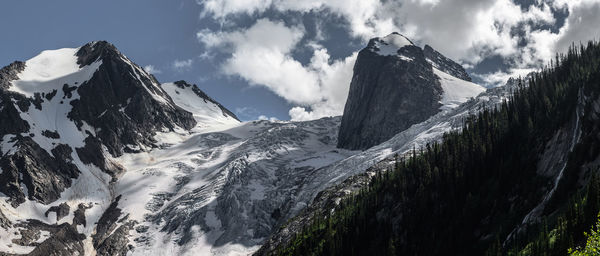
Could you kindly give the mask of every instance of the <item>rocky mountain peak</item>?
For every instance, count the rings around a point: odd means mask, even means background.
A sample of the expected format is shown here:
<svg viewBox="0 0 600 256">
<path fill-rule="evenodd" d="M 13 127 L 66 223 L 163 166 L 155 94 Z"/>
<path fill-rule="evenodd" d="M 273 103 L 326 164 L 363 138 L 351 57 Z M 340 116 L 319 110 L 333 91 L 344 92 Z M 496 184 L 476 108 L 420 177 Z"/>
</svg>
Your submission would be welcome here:
<svg viewBox="0 0 600 256">
<path fill-rule="evenodd" d="M 365 149 L 383 142 L 414 124 L 419 123 L 439 112 L 452 108 L 485 90 L 481 87 L 469 82 L 470 78 L 461 66 L 426 45 L 425 50 L 413 44 L 410 40 L 398 33 L 393 33 L 385 37 L 371 39 L 366 47 L 359 52 L 355 66 L 348 97 L 345 107 L 338 139 L 338 147 L 348 149 Z"/>
<path fill-rule="evenodd" d="M 0 70 L 0 118 L 11 122 L 0 122 L 0 185 L 0 192 L 10 197 L 9 201 L 15 207 L 27 200 L 48 204 L 58 199 L 62 193 L 72 185 L 72 180 L 89 171 L 89 166 L 94 166 L 114 178 L 123 170 L 109 158 L 121 156 L 124 152 L 137 152 L 161 146 L 154 138 L 158 133 L 173 131 L 177 129 L 189 130 L 196 127 L 197 122 L 192 113 L 176 104 L 170 96 L 153 77 L 118 51 L 115 46 L 105 41 L 87 43 L 79 48 L 67 48 L 45 51 L 24 62 L 16 61 Z M 203 93 L 205 98 L 219 104 Z"/>
<path fill-rule="evenodd" d="M 415 46 L 408 38 L 396 32 L 394 32 L 384 37 L 379 37 L 371 39 L 368 44 L 366 48 L 378 54 L 387 56 L 390 55 L 399 55 L 398 51 L 404 47 Z"/>
<path fill-rule="evenodd" d="M 16 61 L 0 69 L 0 90 L 2 90 L 7 89 L 10 85 L 10 81 L 18 79 L 17 74 L 25 69 L 25 62 L 20 61 Z"/>
<path fill-rule="evenodd" d="M 94 41 L 84 45 L 77 50 L 76 55 L 78 59 L 77 63 L 82 67 L 90 64 L 99 59 L 106 59 L 118 57 L 122 55 L 114 45 L 106 41 Z"/>
<path fill-rule="evenodd" d="M 119 195 L 114 186 L 126 168 L 119 159 L 127 155 L 167 147 L 171 142 L 163 137 L 186 136 L 198 129 L 220 124 L 239 123 L 235 115 L 194 85 L 181 81 L 174 83 L 160 84 L 155 78 L 125 56 L 112 44 L 105 41 L 96 41 L 77 48 L 66 48 L 45 51 L 24 62 L 16 61 L 0 70 L 0 169 L 0 227 L 3 241 L 12 241 L 20 246 L 13 252 L 37 255 L 54 254 L 58 255 L 91 254 L 90 248 L 99 255 L 122 254 L 129 249 L 127 237 L 135 222 L 128 219 L 128 215 L 120 216 Z M 42 233 L 46 237 L 39 239 Z"/>
</svg>

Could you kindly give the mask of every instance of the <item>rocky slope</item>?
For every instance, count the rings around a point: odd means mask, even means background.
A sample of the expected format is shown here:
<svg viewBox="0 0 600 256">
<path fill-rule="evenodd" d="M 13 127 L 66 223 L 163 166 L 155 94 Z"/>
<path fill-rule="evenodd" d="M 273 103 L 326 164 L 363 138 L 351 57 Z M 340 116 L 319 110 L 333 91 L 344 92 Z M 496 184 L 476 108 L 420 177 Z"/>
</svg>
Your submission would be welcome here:
<svg viewBox="0 0 600 256">
<path fill-rule="evenodd" d="M 379 172 L 384 172 L 393 167 L 397 160 L 413 149 L 423 147 L 428 143 L 441 140 L 444 133 L 461 128 L 465 119 L 470 115 L 475 114 L 486 108 L 493 108 L 507 100 L 517 85 L 517 79 L 510 79 L 505 86 L 489 89 L 485 92 L 453 109 L 441 112 L 420 123 L 414 125 L 384 142 L 327 167 L 328 177 L 338 182 L 332 182 L 315 190 L 322 191 L 317 194 L 312 202 L 302 211 L 269 237 L 255 255 L 271 255 L 277 247 L 287 244 L 292 238 L 306 226 L 310 224 L 313 216 L 321 216 L 334 210 L 341 200 L 357 192 L 370 182 L 372 176 Z M 340 180 L 335 177 L 348 177 Z"/>
<path fill-rule="evenodd" d="M 361 173 L 393 154 L 437 138 L 445 131 L 459 126 L 461 115 L 475 110 L 479 101 L 470 101 L 459 107 L 474 92 L 453 91 L 444 88 L 479 88 L 434 68 L 430 68 L 430 82 L 447 92 L 430 101 L 436 108 L 437 114 L 379 146 L 363 152 L 337 149 L 340 117 L 303 122 L 277 122 L 261 121 L 242 123 L 228 110 L 194 86 L 182 81 L 161 84 L 106 42 L 94 42 L 80 48 L 47 51 L 26 62 L 16 62 L 0 71 L 0 119 L 13 121 L 13 125 L 0 125 L 2 154 L 0 179 L 7 181 L 0 197 L 0 252 L 15 254 L 154 255 L 231 255 L 252 253 L 275 231 L 290 218 L 297 215 L 323 190 L 341 183 L 350 176 Z M 418 47 L 410 47 L 422 66 L 431 66 Z M 480 101 L 500 100 L 493 95 Z M 399 56 L 388 56 L 396 61 Z M 449 67 L 439 66 L 448 72 Z"/>
<path fill-rule="evenodd" d="M 423 49 L 423 53 L 427 61 L 435 68 L 443 72 L 460 79 L 466 81 L 471 81 L 471 78 L 464 69 L 461 65 L 446 57 L 428 45 L 425 45 Z"/>
<path fill-rule="evenodd" d="M 133 63 L 109 43 L 102 41 L 87 44 L 82 47 L 45 51 L 25 62 L 15 62 L 0 70 L 0 206 L 2 224 L 0 231 L 0 252 L 15 254 L 30 253 L 34 255 L 109 254 L 124 254 L 128 249 L 126 236 L 135 223 L 125 215 L 121 216 L 118 204 L 120 197 L 114 190 L 118 178 L 126 169 L 114 159 L 123 155 L 150 150 L 162 146 L 159 135 L 168 132 L 190 130 L 201 125 L 192 113 L 177 105 L 155 78 Z M 218 109 L 223 118 L 238 124 L 237 119 L 213 100 L 203 104 Z"/>
<path fill-rule="evenodd" d="M 385 141 L 414 124 L 422 122 L 439 112 L 445 109 L 451 108 L 484 91 L 482 87 L 469 82 L 470 79 L 462 67 L 428 46 L 422 49 L 414 45 L 410 40 L 399 34 L 394 33 L 385 37 L 371 39 L 367 47 L 359 52 L 355 66 L 348 98 L 345 107 L 339 134 L 338 147 L 355 150 L 359 149 L 363 150 Z"/>
<path fill-rule="evenodd" d="M 344 204 L 338 205 L 340 200 L 364 186 L 373 174 L 386 171 L 396 162 L 393 158 L 379 163 L 366 173 L 355 176 L 321 193 L 309 207 L 268 240 L 257 255 L 271 255 L 278 246 L 287 255 L 308 255 L 312 253 L 338 254 L 445 255 L 503 255 L 509 253 L 528 255 L 565 255 L 569 249 L 585 244 L 584 232 L 597 222 L 599 153 L 598 120 L 600 108 L 598 84 L 599 48 L 597 43 L 591 41 L 586 48 L 572 49 L 558 61 L 560 65 L 543 70 L 511 96 L 516 80 L 510 80 L 508 86 L 491 90 L 456 108 L 456 117 L 460 117 L 465 110 L 477 111 L 490 108 L 494 109 L 466 119 L 463 133 L 452 133 L 445 137 L 443 144 L 429 145 L 417 162 L 402 161 L 393 172 L 378 176 L 368 189 Z M 413 129 L 428 127 L 425 122 L 415 125 L 381 146 L 398 139 L 414 137 L 405 133 Z M 448 127 L 449 118 L 433 121 L 433 127 Z M 435 132 L 430 133 L 420 130 L 417 137 L 437 137 Z M 507 98 L 511 101 L 498 107 L 498 99 Z M 289 245 L 290 238 L 300 231 L 304 232 Z M 443 167 L 454 170 L 443 175 Z M 453 147 L 458 148 L 449 153 L 443 151 Z M 316 217 L 319 223 L 309 223 Z M 403 191 L 402 186 L 413 186 Z M 364 152 L 380 147 L 376 146 Z"/>
</svg>

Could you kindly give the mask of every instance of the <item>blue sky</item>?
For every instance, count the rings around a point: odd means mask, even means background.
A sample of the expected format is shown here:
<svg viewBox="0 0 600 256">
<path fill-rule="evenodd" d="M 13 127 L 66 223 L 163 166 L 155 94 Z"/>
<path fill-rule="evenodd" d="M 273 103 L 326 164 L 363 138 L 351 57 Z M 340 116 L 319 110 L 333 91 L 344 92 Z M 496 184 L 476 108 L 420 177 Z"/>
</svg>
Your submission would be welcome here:
<svg viewBox="0 0 600 256">
<path fill-rule="evenodd" d="M 248 114 L 238 113 L 242 119 L 256 119 L 259 115 L 274 116 L 285 119 L 290 106 L 287 102 L 265 88 L 259 87 L 249 88 L 244 80 L 217 75 L 217 64 L 201 60 L 198 56 L 204 52 L 203 47 L 196 38 L 196 33 L 200 28 L 219 27 L 207 19 L 200 20 L 201 6 L 194 1 L 129 0 L 119 1 L 98 1 L 62 0 L 60 1 L 4 1 L 0 6 L 0 24 L 10 24 L 3 26 L 2 47 L 0 54 L 0 66 L 7 65 L 15 60 L 26 60 L 44 50 L 68 47 L 78 47 L 93 40 L 106 40 L 116 45 L 118 49 L 140 66 L 152 65 L 161 72 L 154 74 L 160 82 L 168 82 L 182 79 L 196 84 L 203 90 L 233 111 L 245 109 Z M 192 65 L 188 68 L 175 69 L 172 64 L 178 60 L 183 61 L 192 59 Z"/>
<path fill-rule="evenodd" d="M 93 40 L 106 40 L 114 44 L 131 59 L 151 72 L 162 82 L 185 80 L 196 84 L 208 94 L 236 113 L 243 121 L 260 118 L 295 119 L 301 120 L 341 114 L 345 100 L 356 54 L 370 38 L 399 31 L 421 46 L 428 44 L 464 65 L 476 82 L 486 86 L 500 85 L 511 75 L 523 75 L 539 67 L 558 51 L 563 51 L 570 43 L 599 38 L 600 0 L 527 0 L 516 2 L 509 0 L 414 0 L 408 1 L 342 0 L 187 0 L 181 1 L 147 0 L 95 1 L 63 0 L 58 1 L 4 1 L 0 7 L 0 22 L 3 26 L 0 65 L 6 65 L 15 60 L 27 60 L 43 50 L 79 46 Z"/>
</svg>

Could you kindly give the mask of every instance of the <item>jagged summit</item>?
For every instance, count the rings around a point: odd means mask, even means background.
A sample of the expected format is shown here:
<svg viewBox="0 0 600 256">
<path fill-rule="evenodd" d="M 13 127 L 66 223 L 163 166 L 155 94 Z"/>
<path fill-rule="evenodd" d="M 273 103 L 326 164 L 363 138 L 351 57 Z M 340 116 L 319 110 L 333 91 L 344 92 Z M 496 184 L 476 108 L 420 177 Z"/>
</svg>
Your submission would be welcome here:
<svg viewBox="0 0 600 256">
<path fill-rule="evenodd" d="M 470 82 L 470 78 L 464 69 L 459 65 L 428 46 L 423 49 L 413 44 L 410 40 L 398 33 L 393 33 L 385 37 L 371 39 L 366 47 L 359 52 L 354 68 L 354 72 L 342 120 L 338 142 L 338 147 L 348 149 L 365 149 L 383 142 L 414 124 L 422 122 L 438 112 L 451 109 L 484 91 L 483 87 Z"/>
<path fill-rule="evenodd" d="M 460 79 L 471 82 L 472 80 L 466 71 L 461 65 L 446 57 L 428 45 L 424 45 L 423 52 L 428 62 L 434 67 L 448 74 Z"/>
<path fill-rule="evenodd" d="M 126 170 L 117 158 L 167 146 L 172 142 L 164 139 L 167 134 L 190 134 L 195 129 L 231 122 L 239 122 L 231 112 L 192 85 L 189 91 L 180 90 L 172 95 L 155 78 L 125 56 L 113 45 L 105 41 L 96 41 L 77 48 L 66 48 L 45 51 L 24 62 L 16 61 L 0 70 L 0 222 L 5 223 L 0 228 L 0 252 L 41 255 L 54 254 L 60 255 L 91 254 L 92 247 L 97 254 L 122 254 L 114 249 L 116 243 L 126 237 L 135 223 L 123 215 L 119 219 L 120 230 L 115 230 L 120 210 L 118 204 L 121 196 L 114 193 L 114 184 Z M 194 97 L 198 99 L 195 103 L 191 109 L 180 97 Z M 24 232 L 32 235 L 18 238 Z M 18 239 L 19 243 L 4 242 Z M 117 250 L 127 250 L 124 245 Z M 43 251 L 53 247 L 54 251 Z M 39 234 L 47 234 L 42 239 Z"/>
<path fill-rule="evenodd" d="M 112 44 L 106 41 L 93 41 L 86 44 L 81 47 L 77 49 L 76 55 L 78 59 L 77 63 L 81 66 L 88 65 L 100 58 L 106 58 L 113 57 L 122 56 L 119 50 Z"/>
<path fill-rule="evenodd" d="M 430 45 L 426 45 L 422 48 L 417 46 L 407 37 L 397 32 L 394 32 L 384 37 L 377 37 L 370 40 L 366 48 L 366 49 L 383 56 L 396 56 L 406 61 L 409 61 L 415 59 L 403 54 L 403 48 L 411 48 L 413 47 L 421 49 L 426 60 L 434 67 L 457 78 L 470 82 L 472 79 L 461 65 L 446 57 L 434 49 Z"/>
</svg>

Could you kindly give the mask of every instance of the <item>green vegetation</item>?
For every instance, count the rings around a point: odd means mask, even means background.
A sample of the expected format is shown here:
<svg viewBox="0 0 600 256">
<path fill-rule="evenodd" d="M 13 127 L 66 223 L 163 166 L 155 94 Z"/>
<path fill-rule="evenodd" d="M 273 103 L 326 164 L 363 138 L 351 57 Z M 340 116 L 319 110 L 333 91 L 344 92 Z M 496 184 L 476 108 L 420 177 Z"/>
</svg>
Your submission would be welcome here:
<svg viewBox="0 0 600 256">
<path fill-rule="evenodd" d="M 277 249 L 276 254 L 283 255 L 566 255 L 569 249 L 585 243 L 584 233 L 595 223 L 599 208 L 599 180 L 589 168 L 581 171 L 584 164 L 592 161 L 600 155 L 600 122 L 591 113 L 592 107 L 586 103 L 581 121 L 581 139 L 570 155 L 564 174 L 554 196 L 545 207 L 542 220 L 537 224 L 526 226 L 521 225 L 524 216 L 540 202 L 543 196 L 552 186 L 553 181 L 537 174 L 537 163 L 547 143 L 553 135 L 576 120 L 576 109 L 582 93 L 586 98 L 597 99 L 600 93 L 600 44 L 591 42 L 586 46 L 572 47 L 566 55 L 557 55 L 556 60 L 528 81 L 528 86 L 519 86 L 510 99 L 494 109 L 485 110 L 465 121 L 462 131 L 445 134 L 442 143 L 434 143 L 412 152 L 411 156 L 398 160 L 393 169 L 373 177 L 370 185 L 355 195 L 342 201 L 332 214 L 325 216 L 313 216 L 313 222 L 294 238 L 291 243 Z M 513 232 L 511 239 L 505 239 Z"/>
<path fill-rule="evenodd" d="M 575 250 L 570 249 L 569 252 L 571 256 L 585 256 L 600 255 L 600 220 L 597 221 L 595 229 L 593 229 L 589 235 L 586 232 L 587 240 L 586 244 L 583 249 L 579 249 Z"/>
</svg>

